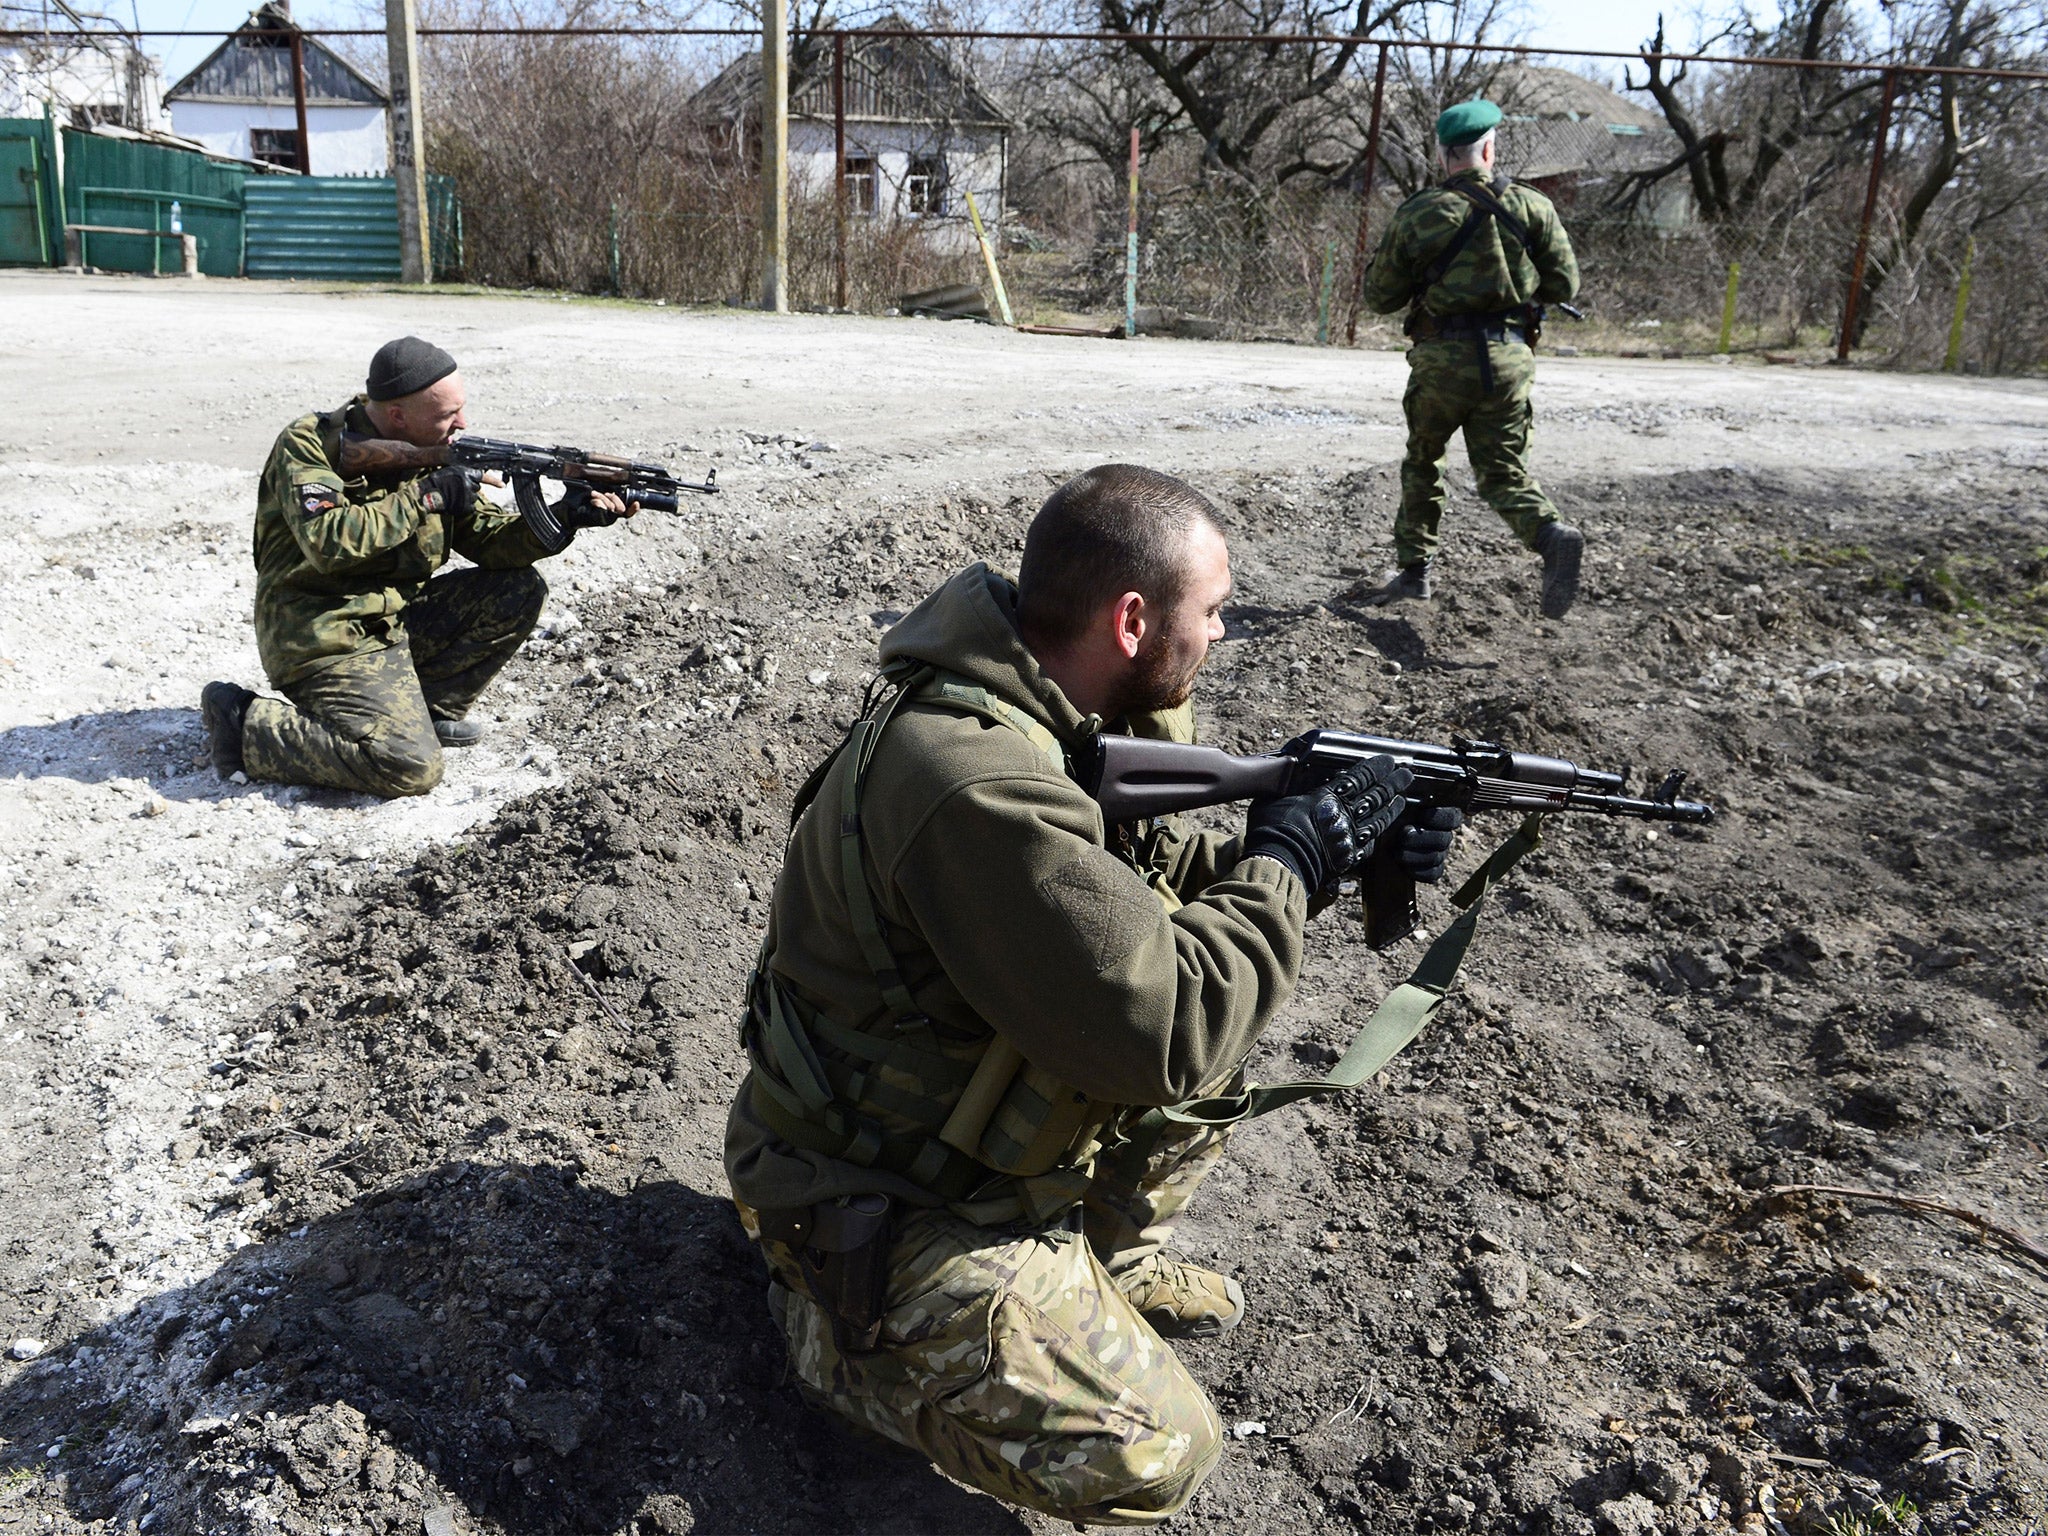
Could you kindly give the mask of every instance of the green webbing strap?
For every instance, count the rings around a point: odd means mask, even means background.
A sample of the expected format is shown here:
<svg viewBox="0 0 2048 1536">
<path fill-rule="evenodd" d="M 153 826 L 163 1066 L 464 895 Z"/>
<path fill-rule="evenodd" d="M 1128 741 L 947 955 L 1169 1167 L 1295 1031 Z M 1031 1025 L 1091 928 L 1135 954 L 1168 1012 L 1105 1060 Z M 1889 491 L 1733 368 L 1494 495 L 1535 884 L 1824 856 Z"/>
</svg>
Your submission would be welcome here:
<svg viewBox="0 0 2048 1536">
<path fill-rule="evenodd" d="M 1133 1130 L 1132 1140 L 1159 1139 L 1170 1125 L 1218 1127 L 1261 1116 L 1302 1099 L 1354 1088 L 1369 1080 L 1419 1035 L 1435 1016 L 1456 977 L 1473 936 L 1484 897 L 1517 862 L 1540 843 L 1542 815 L 1530 816 L 1450 898 L 1463 912 L 1433 942 L 1411 975 L 1380 1004 L 1327 1078 L 1248 1086 L 1238 1094 L 1191 1100 L 1148 1113 Z"/>
<path fill-rule="evenodd" d="M 1063 775 L 1068 771 L 1066 752 L 1058 738 L 1040 722 L 987 690 L 957 675 L 940 671 L 933 680 L 917 690 L 917 702 L 943 705 L 978 715 L 995 723 L 1008 726 L 1026 737 L 1049 761 L 1054 771 Z"/>
<path fill-rule="evenodd" d="M 921 1018 L 884 936 L 865 873 L 859 811 L 866 774 L 884 728 L 914 695 L 908 681 L 881 707 L 855 725 L 846 743 L 852 755 L 848 771 L 842 777 L 840 840 L 842 874 L 851 925 L 863 955 L 890 1012 L 898 1021 Z"/>
</svg>

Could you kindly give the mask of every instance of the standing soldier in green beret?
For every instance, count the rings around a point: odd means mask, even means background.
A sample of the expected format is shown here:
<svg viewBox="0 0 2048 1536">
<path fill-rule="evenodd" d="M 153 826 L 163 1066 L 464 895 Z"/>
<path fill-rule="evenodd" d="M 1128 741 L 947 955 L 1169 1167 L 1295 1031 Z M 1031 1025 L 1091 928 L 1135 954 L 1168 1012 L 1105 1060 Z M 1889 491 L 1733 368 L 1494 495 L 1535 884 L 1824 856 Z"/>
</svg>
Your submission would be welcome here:
<svg viewBox="0 0 2048 1536">
<path fill-rule="evenodd" d="M 443 776 L 442 750 L 474 744 L 482 727 L 466 718 L 470 705 L 530 634 L 542 610 L 547 585 L 531 565 L 565 547 L 580 527 L 607 525 L 635 510 L 614 496 L 573 485 L 554 509 L 565 536 L 551 546 L 514 512 L 482 496 L 480 476 L 459 466 L 391 478 L 347 478 L 338 468 L 343 433 L 435 448 L 466 429 L 466 391 L 454 357 L 427 341 L 407 336 L 384 345 L 372 359 L 365 392 L 337 410 L 303 416 L 282 432 L 261 475 L 254 535 L 256 637 L 267 679 L 285 698 L 265 698 L 230 681 L 207 684 L 200 701 L 211 759 L 219 774 L 352 790 L 385 797 L 426 794 Z M 435 576 L 452 551 L 475 567 Z"/>
<path fill-rule="evenodd" d="M 1543 305 L 1570 301 L 1578 287 L 1578 266 L 1550 200 L 1528 187 L 1493 175 L 1500 108 L 1483 99 L 1446 109 L 1435 124 L 1447 180 L 1407 199 L 1388 226 L 1367 276 L 1364 298 L 1377 314 L 1407 308 L 1410 376 L 1403 403 L 1409 432 L 1394 537 L 1397 568 L 1370 597 L 1377 603 L 1429 598 L 1445 498 L 1444 460 L 1449 438 L 1461 429 L 1480 494 L 1542 561 L 1541 614 L 1561 619 L 1577 596 L 1584 540 L 1580 531 L 1564 523 L 1526 466 L 1532 412 L 1533 344 Z"/>
</svg>

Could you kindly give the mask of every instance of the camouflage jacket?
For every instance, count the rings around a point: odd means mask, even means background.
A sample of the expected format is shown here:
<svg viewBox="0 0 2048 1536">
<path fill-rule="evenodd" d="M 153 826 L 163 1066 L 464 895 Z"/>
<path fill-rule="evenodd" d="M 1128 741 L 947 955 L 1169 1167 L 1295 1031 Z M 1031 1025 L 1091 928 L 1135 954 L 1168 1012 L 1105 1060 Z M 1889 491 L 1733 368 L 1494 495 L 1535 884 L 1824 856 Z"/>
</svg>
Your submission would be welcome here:
<svg viewBox="0 0 2048 1536">
<path fill-rule="evenodd" d="M 303 416 L 285 429 L 271 451 L 260 480 L 252 549 L 258 574 L 253 617 L 262 662 L 272 686 L 285 686 L 313 672 L 328 658 L 391 646 L 404 636 L 403 612 L 454 550 L 480 566 L 503 569 L 530 565 L 548 553 L 530 535 L 516 513 L 481 497 L 457 518 L 422 511 L 425 476 L 348 480 L 335 468 L 341 431 L 376 437 L 360 395 L 340 409 Z"/>
<path fill-rule="evenodd" d="M 1413 195 L 1401 205 L 1384 233 L 1366 279 L 1364 299 L 1376 313 L 1388 314 L 1414 304 L 1430 315 L 1495 314 L 1525 305 L 1568 302 L 1578 290 L 1579 266 L 1551 201 L 1529 187 L 1503 179 L 1490 185 L 1495 197 L 1529 229 L 1528 250 L 1488 217 L 1437 282 L 1425 288 L 1428 271 L 1474 210 L 1474 204 L 1452 188 L 1463 180 L 1485 185 L 1482 172 L 1473 169 Z"/>
</svg>

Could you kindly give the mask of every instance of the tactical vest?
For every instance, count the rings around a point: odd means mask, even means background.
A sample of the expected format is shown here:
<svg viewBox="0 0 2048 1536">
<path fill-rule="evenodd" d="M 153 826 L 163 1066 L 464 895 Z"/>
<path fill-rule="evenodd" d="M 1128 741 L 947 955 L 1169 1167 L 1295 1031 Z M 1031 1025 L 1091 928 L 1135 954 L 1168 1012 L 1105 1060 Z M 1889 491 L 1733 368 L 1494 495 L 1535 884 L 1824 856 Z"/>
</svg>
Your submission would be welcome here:
<svg viewBox="0 0 2048 1536">
<path fill-rule="evenodd" d="M 883 932 L 865 872 L 860 808 L 869 766 L 884 730 L 904 707 L 915 703 L 977 716 L 1022 734 L 1058 773 L 1069 772 L 1065 749 L 1046 726 L 986 690 L 953 674 L 922 666 L 889 679 L 894 690 L 857 722 L 838 750 L 814 771 L 797 796 L 791 824 L 805 814 L 833 763 L 846 756 L 839 805 L 839 842 L 848 918 L 889 1016 L 882 1024 L 861 1030 L 812 1006 L 780 982 L 770 966 L 766 941 L 751 980 L 742 1036 L 752 1065 L 752 1106 L 766 1125 L 789 1144 L 857 1165 L 884 1169 L 932 1193 L 963 1218 L 985 1225 L 1049 1220 L 1074 1205 L 1088 1185 L 1107 1128 L 1122 1106 L 1097 1101 L 1031 1063 L 993 1030 L 975 1039 L 953 1038 L 915 1005 Z M 1156 878 L 1150 882 L 1171 912 L 1180 901 Z"/>
</svg>

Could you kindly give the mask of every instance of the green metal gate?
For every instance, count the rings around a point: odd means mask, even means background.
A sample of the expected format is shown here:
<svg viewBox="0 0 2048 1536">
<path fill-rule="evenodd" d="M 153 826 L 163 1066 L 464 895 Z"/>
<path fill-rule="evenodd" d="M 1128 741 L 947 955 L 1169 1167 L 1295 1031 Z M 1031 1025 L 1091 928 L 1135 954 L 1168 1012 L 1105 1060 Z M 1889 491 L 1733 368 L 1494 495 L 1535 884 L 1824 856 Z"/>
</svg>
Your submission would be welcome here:
<svg viewBox="0 0 2048 1536">
<path fill-rule="evenodd" d="M 242 272 L 243 181 L 270 180 L 195 153 L 70 130 L 63 131 L 65 213 L 67 222 L 170 231 L 175 203 L 183 232 L 196 236 L 200 272 L 216 276 L 237 276 Z M 178 271 L 177 243 L 131 236 L 85 235 L 81 241 L 81 260 L 88 266 L 131 272 Z"/>
<path fill-rule="evenodd" d="M 47 119 L 0 119 L 0 265 L 54 265 L 61 250 L 61 230 L 57 228 L 59 207 L 54 162 L 54 131 Z"/>
<path fill-rule="evenodd" d="M 245 186 L 247 237 L 245 275 L 251 278 L 290 278 L 398 282 L 401 275 L 395 184 L 390 177 L 278 177 L 250 177 Z M 450 177 L 429 177 L 430 236 L 437 278 L 459 266 L 459 207 Z"/>
</svg>

